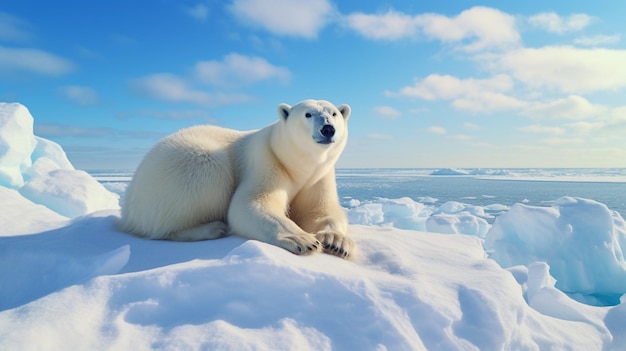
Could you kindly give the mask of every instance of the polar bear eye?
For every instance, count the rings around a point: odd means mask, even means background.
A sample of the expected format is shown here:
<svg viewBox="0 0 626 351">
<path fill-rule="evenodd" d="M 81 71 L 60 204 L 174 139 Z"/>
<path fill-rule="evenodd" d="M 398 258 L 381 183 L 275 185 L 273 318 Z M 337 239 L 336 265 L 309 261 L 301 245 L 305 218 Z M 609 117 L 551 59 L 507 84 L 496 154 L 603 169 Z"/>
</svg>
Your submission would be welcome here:
<svg viewBox="0 0 626 351">
<path fill-rule="evenodd" d="M 312 117 L 311 113 L 307 113 L 306 112 L 305 117 L 308 118 Z"/>
<path fill-rule="evenodd" d="M 333 112 L 332 116 L 335 117 L 337 115 L 336 112 Z"/>
</svg>

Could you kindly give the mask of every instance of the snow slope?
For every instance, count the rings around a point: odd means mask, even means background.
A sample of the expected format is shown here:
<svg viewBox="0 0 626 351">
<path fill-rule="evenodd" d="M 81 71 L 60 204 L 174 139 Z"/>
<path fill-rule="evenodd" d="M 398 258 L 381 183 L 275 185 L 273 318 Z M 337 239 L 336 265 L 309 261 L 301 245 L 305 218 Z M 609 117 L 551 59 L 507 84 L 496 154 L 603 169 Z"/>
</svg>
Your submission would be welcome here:
<svg viewBox="0 0 626 351">
<path fill-rule="evenodd" d="M 32 172 L 38 158 L 54 159 L 49 151 L 32 152 L 8 158 L 0 154 L 0 161 L 7 180 L 0 187 L 0 350 L 187 350 L 547 350 L 620 350 L 626 341 L 626 297 L 604 308 L 577 302 L 557 288 L 549 263 L 579 269 L 592 265 L 594 269 L 606 268 L 604 282 L 623 278 L 624 221 L 618 214 L 589 199 L 562 198 L 551 208 L 514 207 L 497 218 L 493 226 L 482 222 L 482 211 L 456 202 L 430 209 L 407 199 L 383 199 L 375 203 L 355 203 L 347 210 L 353 224 L 350 229 L 361 253 L 353 262 L 322 254 L 300 257 L 271 245 L 235 237 L 192 243 L 144 240 L 119 232 L 115 227 L 120 214 L 116 202 L 101 203 L 102 189 L 91 185 L 93 178 L 80 172 L 55 174 L 56 169 L 69 170 L 58 164 Z M 522 230 L 529 227 L 550 235 L 546 239 L 566 242 L 569 250 L 561 250 Z M 34 186 L 41 199 L 23 190 L 24 184 L 43 174 L 53 180 Z M 10 152 L 30 142 L 32 135 L 25 133 L 22 139 L 11 139 Z M 613 257 L 593 264 L 586 259 L 599 259 L 601 252 L 611 252 Z M 483 245 L 489 246 L 489 253 L 508 269 L 488 257 Z M 616 295 L 625 293 L 615 281 Z M 425 232 L 431 228 L 448 234 Z M 597 285 L 587 284 L 584 289 L 596 289 Z M 85 196 L 73 196 L 73 188 Z"/>
</svg>

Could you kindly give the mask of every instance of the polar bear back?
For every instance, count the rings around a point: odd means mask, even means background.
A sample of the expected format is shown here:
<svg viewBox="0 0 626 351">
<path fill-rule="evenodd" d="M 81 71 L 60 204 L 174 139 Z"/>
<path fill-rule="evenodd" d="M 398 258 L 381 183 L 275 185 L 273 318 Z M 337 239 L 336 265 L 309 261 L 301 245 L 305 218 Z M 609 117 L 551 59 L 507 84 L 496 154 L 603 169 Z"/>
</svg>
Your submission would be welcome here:
<svg viewBox="0 0 626 351">
<path fill-rule="evenodd" d="M 165 239 L 171 234 L 195 225 L 216 221 L 225 221 L 229 203 L 237 183 L 237 170 L 231 152 L 232 145 L 248 133 L 214 126 L 198 126 L 184 129 L 161 140 L 148 153 L 135 172 L 133 181 L 126 190 L 122 212 L 122 230 L 153 239 Z"/>
</svg>

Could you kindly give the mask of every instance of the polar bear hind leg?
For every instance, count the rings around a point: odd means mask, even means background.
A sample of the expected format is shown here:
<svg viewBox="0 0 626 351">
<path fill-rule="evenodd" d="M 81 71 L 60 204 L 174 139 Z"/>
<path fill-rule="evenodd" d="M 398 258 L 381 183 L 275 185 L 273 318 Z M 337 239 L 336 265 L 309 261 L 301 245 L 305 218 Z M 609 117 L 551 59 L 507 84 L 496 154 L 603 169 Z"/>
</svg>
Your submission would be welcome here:
<svg viewBox="0 0 626 351">
<path fill-rule="evenodd" d="M 150 239 L 164 239 L 180 241 L 194 241 L 218 238 L 226 235 L 229 229 L 225 223 L 229 202 L 235 187 L 235 177 L 233 165 L 228 154 L 228 146 L 240 134 L 219 128 L 202 126 L 189 128 L 178 132 L 160 141 L 146 156 L 138 168 L 127 190 L 122 208 L 121 228 L 127 232 Z"/>
<path fill-rule="evenodd" d="M 228 226 L 226 223 L 219 221 L 203 224 L 195 227 L 183 230 L 171 235 L 169 239 L 177 241 L 193 241 L 208 240 L 217 239 L 228 235 Z"/>
</svg>

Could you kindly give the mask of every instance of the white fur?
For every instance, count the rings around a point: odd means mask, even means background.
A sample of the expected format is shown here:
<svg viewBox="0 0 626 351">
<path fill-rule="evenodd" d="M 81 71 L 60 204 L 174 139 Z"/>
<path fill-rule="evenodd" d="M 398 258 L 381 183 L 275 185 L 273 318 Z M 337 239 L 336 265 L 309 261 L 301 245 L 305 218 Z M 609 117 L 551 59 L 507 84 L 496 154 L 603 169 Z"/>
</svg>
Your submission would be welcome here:
<svg viewBox="0 0 626 351">
<path fill-rule="evenodd" d="M 197 126 L 182 130 L 163 139 L 148 153 L 138 168 L 126 192 L 122 210 L 121 226 L 123 230 L 145 238 L 191 241 L 217 238 L 230 233 L 276 245 L 297 254 L 307 254 L 320 250 L 343 257 L 354 256 L 354 243 L 347 237 L 348 225 L 345 213 L 339 204 L 336 188 L 334 166 L 347 141 L 347 121 L 351 111 L 347 104 L 337 107 L 326 101 L 306 100 L 292 107 L 286 104 L 278 105 L 278 121 L 258 131 L 243 132 L 212 126 Z"/>
</svg>

